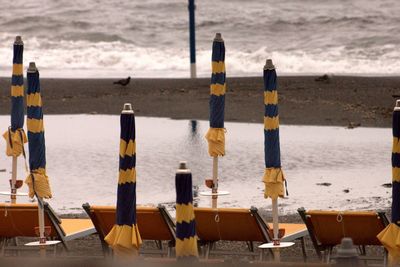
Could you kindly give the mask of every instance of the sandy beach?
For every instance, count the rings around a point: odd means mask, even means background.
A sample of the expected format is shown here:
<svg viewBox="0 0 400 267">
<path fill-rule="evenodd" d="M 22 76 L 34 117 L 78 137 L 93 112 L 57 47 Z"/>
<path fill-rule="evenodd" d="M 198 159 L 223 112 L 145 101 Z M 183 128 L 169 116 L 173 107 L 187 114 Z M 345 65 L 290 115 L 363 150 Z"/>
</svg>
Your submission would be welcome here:
<svg viewBox="0 0 400 267">
<path fill-rule="evenodd" d="M 132 102 L 137 116 L 162 117 L 167 117 L 175 119 L 208 119 L 209 79 L 133 79 L 127 87 L 112 84 L 113 79 L 42 79 L 41 83 L 45 114 L 118 114 L 124 102 Z M 296 77 L 279 77 L 279 103 L 281 124 L 310 125 L 323 125 L 347 127 L 351 125 L 369 127 L 391 127 L 391 115 L 395 100 L 392 95 L 400 94 L 400 77 L 343 77 L 335 76 L 323 81 L 316 81 L 317 76 L 306 76 Z M 261 76 L 251 78 L 228 78 L 225 117 L 227 122 L 256 122 L 261 123 L 263 119 L 263 82 Z M 89 254 L 96 257 L 101 257 L 100 243 L 96 235 L 82 239 L 69 242 L 72 248 L 69 255 L 82 256 Z M 5 115 L 9 114 L 10 104 L 9 98 L 10 78 L 0 78 L 0 114 Z M 285 261 L 295 261 L 302 259 L 300 246 L 298 243 L 293 249 L 287 250 L 282 255 Z M 280 217 L 281 222 L 301 222 L 300 217 L 296 214 Z M 309 260 L 313 262 L 318 261 L 310 240 L 307 240 Z M 245 244 L 235 244 L 222 242 L 221 247 L 228 247 L 238 250 L 246 250 Z M 267 211 L 262 211 L 265 218 L 271 218 Z M 372 254 L 381 254 L 376 249 L 372 248 Z"/>
<path fill-rule="evenodd" d="M 118 114 L 124 102 L 132 102 L 137 116 L 168 117 L 175 119 L 199 119 L 208 120 L 209 78 L 191 79 L 137 79 L 133 78 L 128 86 L 113 85 L 113 79 L 41 79 L 42 94 L 45 114 L 80 114 L 84 113 L 101 114 Z M 278 79 L 280 119 L 281 124 L 347 126 L 351 124 L 356 126 L 373 127 L 391 127 L 391 113 L 396 100 L 391 95 L 400 95 L 400 77 L 367 77 L 333 76 L 326 80 L 318 81 L 317 76 L 285 76 Z M 235 122 L 263 122 L 263 77 L 231 78 L 227 76 L 227 86 L 225 120 Z M 9 114 L 10 108 L 9 94 L 10 86 L 10 79 L 3 77 L 0 81 L 0 114 Z"/>
<path fill-rule="evenodd" d="M 360 259 L 351 266 L 387 265 L 386 258 L 400 262 L 400 247 L 392 240 L 399 230 L 394 224 L 400 220 L 399 189 L 400 148 L 395 141 L 400 138 L 400 112 L 396 100 L 400 100 L 400 34 L 399 21 L 400 5 L 394 0 L 305 1 L 298 0 L 282 1 L 265 0 L 237 1 L 224 0 L 153 1 L 31 1 L 3 1 L 0 20 L 0 125 L 6 139 L 0 142 L 0 200 L 3 204 L 0 215 L 0 266 L 188 266 L 341 266 L 341 260 Z M 144 219 L 137 207 L 165 207 L 169 236 L 161 237 L 162 228 L 155 217 Z M 32 203 L 44 198 L 51 207 L 46 220 L 25 208 L 15 214 L 13 203 Z M 116 217 L 96 218 L 86 206 L 117 206 Z M 127 249 L 132 245 L 139 251 L 137 258 L 120 263 L 117 253 L 121 246 Z M 44 252 L 43 240 L 49 237 L 65 241 L 64 246 L 53 247 Z M 201 257 L 199 262 L 176 262 L 175 256 L 196 256 L 196 243 Z M 276 249 L 278 236 L 267 233 L 272 226 L 282 234 L 281 242 L 295 242 Z M 314 212 L 304 214 L 304 210 L 339 211 L 330 213 L 331 222 Z M 192 212 L 193 207 L 214 207 L 206 220 L 199 210 Z M 254 211 L 245 218 L 236 217 L 234 208 Z M 220 196 L 209 195 L 209 182 L 212 177 Z M 347 249 L 338 245 L 347 236 L 352 238 Z M 276 253 L 261 253 L 260 242 L 269 242 L 264 248 Z M 276 205 L 273 189 L 278 189 L 281 197 Z M 50 220 L 58 236 L 48 234 Z M 116 253 L 107 253 L 105 239 Z M 14 194 L 21 181 L 27 183 Z M 39 239 L 40 251 L 36 244 L 26 244 Z M 24 145 L 24 130 L 30 143 Z M 361 256 L 374 257 L 369 263 Z M 363 211 L 354 217 L 348 212 Z M 276 186 L 278 181 L 284 182 L 284 188 Z M 326 261 L 321 262 L 321 247 Z M 64 220 L 57 220 L 51 210 Z M 231 215 L 222 214 L 226 207 Z M 256 235 L 250 228 L 263 232 Z M 129 77 L 128 82 L 115 82 Z M 132 103 L 133 111 L 124 103 Z M 139 233 L 144 241 L 141 247 Z M 276 226 L 277 213 L 280 225 Z"/>
</svg>

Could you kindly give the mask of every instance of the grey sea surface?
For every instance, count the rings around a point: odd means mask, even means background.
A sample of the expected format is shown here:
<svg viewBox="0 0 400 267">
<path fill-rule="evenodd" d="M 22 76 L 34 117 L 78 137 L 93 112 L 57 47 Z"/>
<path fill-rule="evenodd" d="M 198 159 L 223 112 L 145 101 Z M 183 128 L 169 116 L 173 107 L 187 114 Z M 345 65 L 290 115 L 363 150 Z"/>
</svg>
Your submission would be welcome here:
<svg viewBox="0 0 400 267">
<path fill-rule="evenodd" d="M 295 213 L 296 209 L 303 206 L 308 209 L 385 209 L 390 207 L 392 190 L 381 185 L 391 182 L 391 128 L 361 128 L 349 129 L 336 127 L 280 125 L 282 167 L 288 183 L 289 197 L 279 200 L 280 214 Z M 54 197 L 48 201 L 60 213 L 82 213 L 81 205 L 86 202 L 93 204 L 115 205 L 117 192 L 119 145 L 119 115 L 46 115 L 44 119 L 46 147 L 47 169 Z M 199 187 L 199 192 L 207 191 L 203 180 L 212 176 L 212 160 L 207 151 L 208 147 L 204 136 L 208 129 L 208 121 L 173 120 L 164 118 L 136 117 L 137 168 L 137 205 L 149 205 L 166 204 L 172 211 L 175 200 L 175 174 L 179 161 L 186 160 L 193 175 L 193 184 Z M 230 191 L 230 195 L 219 197 L 218 205 L 222 207 L 247 207 L 254 206 L 268 210 L 271 208 L 271 201 L 263 198 L 264 146 L 263 125 L 254 123 L 225 123 L 226 131 L 226 155 L 219 159 L 220 190 Z M 9 190 L 8 180 L 11 168 L 11 159 L 5 156 L 5 143 L 3 139 L 0 143 L 0 169 L 8 169 L 0 174 L 0 192 Z M 212 206 L 209 197 L 195 197 L 195 201 L 200 206 Z M 26 173 L 23 167 L 23 159 L 19 157 L 19 179 L 25 179 Z M 0 116 L 0 124 L 5 129 L 9 122 L 9 116 Z M 29 202 L 28 198 L 20 197 L 17 202 Z M 9 197 L 1 196 L 0 201 L 7 201 Z M 19 192 L 26 192 L 27 188 L 25 184 Z"/>
<path fill-rule="evenodd" d="M 216 32 L 221 32 L 225 41 L 227 76 L 248 76 L 259 75 L 266 58 L 272 58 L 281 74 L 310 74 L 323 73 L 369 75 L 400 75 L 400 43 L 400 6 L 397 0 L 286 0 L 282 1 L 262 0 L 197 0 L 196 7 L 197 68 L 200 76 L 210 76 L 212 40 Z M 72 0 L 0 0 L 1 12 L 0 25 L 0 76 L 11 75 L 12 45 L 15 35 L 22 35 L 25 43 L 25 65 L 35 60 L 43 77 L 121 77 L 130 75 L 137 77 L 189 77 L 189 65 L 188 0 L 133 0 L 129 1 L 113 0 L 108 1 L 88 0 L 84 1 Z"/>
</svg>

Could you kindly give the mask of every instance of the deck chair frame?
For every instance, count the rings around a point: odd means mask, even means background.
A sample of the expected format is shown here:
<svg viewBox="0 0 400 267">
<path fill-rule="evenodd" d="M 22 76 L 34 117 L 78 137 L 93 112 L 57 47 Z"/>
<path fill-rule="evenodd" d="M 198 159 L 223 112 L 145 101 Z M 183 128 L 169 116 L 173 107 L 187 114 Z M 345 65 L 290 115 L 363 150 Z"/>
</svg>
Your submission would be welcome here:
<svg viewBox="0 0 400 267">
<path fill-rule="evenodd" d="M 332 252 L 334 247 L 340 244 L 332 245 L 322 244 L 318 239 L 315 230 L 314 226 L 309 218 L 306 210 L 303 207 L 298 209 L 298 213 L 304 222 L 309 232 L 309 235 L 316 253 L 320 260 L 329 263 L 332 257 Z M 390 223 L 384 211 L 376 211 L 377 216 L 382 222 L 385 227 Z M 366 252 L 365 245 L 360 244 L 358 247 L 360 254 L 361 255 L 366 257 L 362 259 L 367 260 L 371 259 L 376 260 L 376 258 L 370 257 L 365 256 Z M 384 266 L 386 266 L 387 258 L 387 252 L 384 248 Z"/>
<path fill-rule="evenodd" d="M 265 242 L 273 242 L 269 234 L 269 227 L 267 223 L 263 219 L 259 213 L 257 207 L 251 207 L 248 211 L 255 219 L 257 225 Z M 221 240 L 200 240 L 199 243 L 205 247 L 205 251 L 202 253 L 207 260 L 211 254 L 226 254 L 225 252 L 221 252 L 213 250 L 217 242 Z M 261 250 L 259 254 L 254 251 L 254 241 L 248 240 L 250 241 L 245 241 L 247 245 L 249 252 L 235 252 L 236 255 L 241 254 L 251 256 L 259 256 L 263 260 L 263 250 Z M 302 248 L 303 258 L 306 259 L 306 252 L 305 248 L 304 235 L 299 234 L 294 236 L 290 240 L 283 238 L 283 241 L 287 241 L 300 240 Z M 274 255 L 272 250 L 268 249 L 272 257 Z M 195 209 L 195 215 L 196 213 L 196 207 Z"/>
<path fill-rule="evenodd" d="M 63 248 L 67 251 L 69 250 L 68 246 L 66 242 L 67 241 L 65 232 L 64 231 L 61 226 L 61 220 L 54 211 L 49 204 L 49 203 L 42 201 L 45 215 L 49 220 L 51 224 L 55 231 L 55 239 L 56 239 L 60 240 L 62 245 L 63 245 Z M 0 238 L 1 250 L 1 254 L 3 255 L 5 250 L 22 250 L 22 248 L 18 246 L 17 237 L 18 236 L 10 238 L 2 237 Z M 14 246 L 8 246 L 6 245 L 10 243 L 14 244 L 12 245 Z"/>
<path fill-rule="evenodd" d="M 103 229 L 101 229 L 100 225 L 97 218 L 93 212 L 91 211 L 91 207 L 88 202 L 82 205 L 82 206 L 85 211 L 93 223 L 99 236 L 101 242 L 103 253 L 106 257 L 107 256 L 111 255 L 112 251 L 109 246 L 104 240 L 105 236 L 109 233 L 105 233 Z M 172 239 L 168 241 L 167 257 L 172 257 L 172 250 L 175 245 L 176 234 L 175 233 L 175 225 L 171 217 L 167 211 L 165 206 L 160 204 L 157 208 L 166 224 L 168 228 L 168 230 L 171 235 Z M 162 240 L 154 240 L 158 248 L 158 251 L 145 250 L 147 251 L 141 251 L 141 253 L 158 254 L 164 254 L 163 246 L 162 244 Z"/>
</svg>

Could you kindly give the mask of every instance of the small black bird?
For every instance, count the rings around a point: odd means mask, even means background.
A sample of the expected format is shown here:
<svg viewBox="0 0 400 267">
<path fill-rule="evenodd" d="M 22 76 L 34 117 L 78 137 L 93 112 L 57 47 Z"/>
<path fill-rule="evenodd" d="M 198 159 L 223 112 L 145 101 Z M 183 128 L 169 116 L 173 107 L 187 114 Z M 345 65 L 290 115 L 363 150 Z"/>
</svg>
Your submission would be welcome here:
<svg viewBox="0 0 400 267">
<path fill-rule="evenodd" d="M 124 86 L 128 85 L 130 81 L 131 77 L 129 76 L 128 78 L 119 80 L 112 83 L 114 84 L 118 84 Z"/>
<path fill-rule="evenodd" d="M 331 78 L 326 74 L 325 74 L 321 76 L 316 78 L 315 79 L 316 82 L 321 82 L 330 83 Z"/>
</svg>

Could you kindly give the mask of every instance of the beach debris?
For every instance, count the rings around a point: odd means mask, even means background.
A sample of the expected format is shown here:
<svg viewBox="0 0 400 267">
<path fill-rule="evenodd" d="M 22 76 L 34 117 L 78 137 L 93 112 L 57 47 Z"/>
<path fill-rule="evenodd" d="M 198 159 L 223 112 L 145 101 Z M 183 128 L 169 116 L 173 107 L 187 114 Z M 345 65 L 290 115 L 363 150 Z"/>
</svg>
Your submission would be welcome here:
<svg viewBox="0 0 400 267">
<path fill-rule="evenodd" d="M 183 88 L 179 90 L 181 91 L 179 92 L 184 93 L 185 91 L 185 89 Z"/>
<path fill-rule="evenodd" d="M 117 84 L 123 86 L 125 86 L 129 84 L 131 79 L 130 75 L 129 77 L 128 77 L 125 79 L 123 79 L 113 82 L 113 84 Z"/>
<path fill-rule="evenodd" d="M 6 169 L 0 169 L 0 172 L 6 172 Z"/>
<path fill-rule="evenodd" d="M 392 97 L 395 98 L 400 98 L 400 95 L 398 94 L 392 94 Z"/>
<path fill-rule="evenodd" d="M 343 192 L 345 193 L 349 193 L 351 191 L 348 189 L 344 189 Z"/>
<path fill-rule="evenodd" d="M 392 188 L 392 183 L 385 183 L 381 185 L 382 187 L 387 188 Z"/>
<path fill-rule="evenodd" d="M 316 185 L 321 186 L 330 186 L 333 184 L 326 182 L 322 182 L 324 183 L 316 183 Z"/>
<path fill-rule="evenodd" d="M 325 74 L 321 76 L 316 78 L 315 81 L 318 82 L 330 83 L 331 79 L 331 77 L 329 75 Z"/>
<path fill-rule="evenodd" d="M 361 123 L 357 123 L 349 121 L 347 127 L 347 129 L 353 129 L 357 127 L 361 126 Z"/>
</svg>

